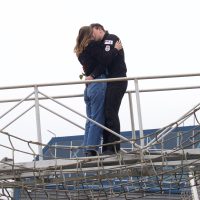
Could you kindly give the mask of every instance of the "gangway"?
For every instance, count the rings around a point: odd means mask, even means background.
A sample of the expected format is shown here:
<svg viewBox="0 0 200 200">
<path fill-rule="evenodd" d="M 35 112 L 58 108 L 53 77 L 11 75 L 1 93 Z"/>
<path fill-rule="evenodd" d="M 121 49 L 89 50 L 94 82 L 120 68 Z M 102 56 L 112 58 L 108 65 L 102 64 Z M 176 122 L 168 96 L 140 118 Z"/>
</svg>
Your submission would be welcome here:
<svg viewBox="0 0 200 200">
<path fill-rule="evenodd" d="M 10 90 L 12 98 L 8 98 L 0 99 L 0 138 L 1 136 L 0 148 L 2 157 L 0 163 L 0 177 L 1 187 L 0 198 L 15 199 L 127 199 L 192 199 L 196 200 L 199 199 L 198 189 L 199 185 L 199 160 L 200 156 L 199 145 L 200 140 L 199 127 L 199 115 L 200 103 L 197 101 L 175 119 L 171 120 L 166 124 L 152 133 L 147 135 L 144 134 L 144 121 L 145 116 L 142 111 L 143 106 L 141 99 L 141 95 L 145 93 L 184 91 L 197 91 L 200 87 L 197 85 L 186 85 L 170 87 L 148 88 L 140 89 L 146 84 L 139 83 L 144 81 L 159 81 L 186 78 L 192 79 L 199 78 L 200 74 L 183 74 L 181 75 L 173 75 L 123 78 L 95 80 L 87 82 L 118 81 L 128 79 L 131 89 L 126 92 L 126 101 L 128 109 L 125 117 L 129 116 L 129 126 L 131 130 L 131 137 L 125 137 L 122 133 L 121 135 L 86 117 L 84 111 L 80 112 L 81 108 L 76 108 L 69 106 L 69 99 L 82 99 L 83 94 L 53 95 L 50 88 L 52 88 L 58 92 L 63 91 L 63 87 L 83 86 L 86 82 L 85 81 L 78 81 L 62 83 L 53 83 L 0 87 L 1 97 L 9 96 Z M 55 144 L 48 147 L 51 151 L 46 156 L 42 150 L 47 147 L 47 143 L 43 142 L 43 127 L 45 123 L 45 130 L 50 130 L 51 123 L 55 120 L 46 123 L 47 116 L 42 113 L 43 110 L 84 132 L 84 121 L 81 125 L 75 121 L 70 119 L 71 115 L 70 112 L 85 120 L 89 120 L 116 135 L 120 137 L 120 142 L 128 144 L 129 148 L 122 148 L 122 151 L 116 154 L 107 156 L 99 154 L 94 157 L 75 156 L 72 154 L 67 158 L 60 158 L 56 151 L 73 152 L 84 148 L 84 146 Z M 20 134 L 21 129 L 31 126 L 31 133 L 37 133 L 33 138 L 32 135 L 22 137 Z M 36 125 L 34 129 L 26 120 L 33 114 L 33 120 Z M 186 124 L 192 128 L 187 131 L 175 131 L 182 127 L 187 127 Z M 172 148 L 166 148 L 166 143 L 171 143 L 176 141 L 176 145 Z M 13 91 L 21 90 L 20 91 L 22 97 L 16 98 L 17 95 Z M 156 120 L 161 119 L 152 113 L 152 117 Z M 135 100 L 133 100 L 132 94 L 135 94 Z M 58 132 L 53 137 L 59 137 Z M 137 133 L 135 126 L 139 128 Z M 62 89 L 55 89 L 60 86 Z M 25 122 L 21 123 L 22 118 Z M 135 104 L 136 110 L 133 109 Z M 49 107 L 53 105 L 53 109 Z M 198 95 L 198 92 L 193 96 Z"/>
</svg>

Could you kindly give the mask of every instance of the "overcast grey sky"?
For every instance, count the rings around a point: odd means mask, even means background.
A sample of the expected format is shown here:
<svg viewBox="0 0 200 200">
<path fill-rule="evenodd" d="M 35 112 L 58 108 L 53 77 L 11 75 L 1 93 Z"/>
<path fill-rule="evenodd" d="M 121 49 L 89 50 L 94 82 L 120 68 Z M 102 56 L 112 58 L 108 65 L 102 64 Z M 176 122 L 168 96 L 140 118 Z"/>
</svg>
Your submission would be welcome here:
<svg viewBox="0 0 200 200">
<path fill-rule="evenodd" d="M 179 74 L 190 73 L 199 73 L 200 65 L 200 0 L 104 0 L 100 1 L 88 0 L 75 0 L 71 1 L 65 0 L 0 0 L 0 67 L 1 71 L 0 82 L 0 87 L 10 85 L 16 85 L 38 83 L 44 83 L 78 81 L 82 68 L 73 51 L 77 34 L 80 27 L 84 25 L 88 25 L 95 22 L 101 23 L 109 32 L 118 35 L 123 43 L 128 71 L 127 77 L 157 75 Z M 166 96 L 162 95 L 161 100 L 157 98 L 156 93 L 150 96 L 146 94 L 141 97 L 141 101 L 146 104 L 142 105 L 142 109 L 144 118 L 144 126 L 148 128 L 156 128 L 167 124 L 185 112 L 198 102 L 199 98 L 198 94 L 187 99 L 184 97 L 191 97 L 191 92 L 184 96 L 176 92 L 180 98 L 175 97 L 172 93 Z M 67 132 L 60 129 L 60 125 L 56 126 L 54 119 L 50 119 L 53 120 L 45 126 L 43 123 L 44 132 L 47 128 L 53 131 L 65 134 Z M 122 105 L 121 111 L 122 129 L 127 130 L 126 122 L 129 114 L 125 108 L 128 105 Z M 52 135 L 46 133 L 43 141 L 48 142 Z M 83 87 L 80 87 L 80 91 L 77 87 L 77 93 L 83 92 Z M 28 131 L 24 131 L 24 136 L 29 138 Z M 169 109 L 166 105 L 174 105 L 174 107 Z M 174 85 L 168 81 L 169 86 Z M 153 106 L 148 105 L 153 102 Z M 165 111 L 161 110 L 166 107 Z M 33 130 L 32 126 L 28 127 Z"/>
<path fill-rule="evenodd" d="M 81 67 L 77 60 L 73 50 L 77 34 L 80 27 L 95 22 L 101 23 L 111 33 L 117 34 L 122 40 L 126 55 L 126 60 L 128 71 L 128 76 L 143 76 L 165 74 L 188 73 L 199 72 L 200 60 L 199 56 L 200 54 L 200 0 L 132 0 L 108 0 L 97 1 L 91 0 L 75 0 L 71 1 L 61 0 L 0 0 L 0 60 L 1 72 L 0 85 L 24 84 L 31 83 L 56 82 L 74 80 L 78 80 L 78 76 L 81 71 Z"/>
</svg>

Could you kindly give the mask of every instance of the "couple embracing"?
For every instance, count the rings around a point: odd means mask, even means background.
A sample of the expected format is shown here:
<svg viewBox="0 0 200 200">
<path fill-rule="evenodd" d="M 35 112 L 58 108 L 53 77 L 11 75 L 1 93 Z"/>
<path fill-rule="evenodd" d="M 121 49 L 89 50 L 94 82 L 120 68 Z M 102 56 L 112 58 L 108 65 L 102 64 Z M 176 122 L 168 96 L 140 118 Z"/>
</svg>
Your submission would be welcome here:
<svg viewBox="0 0 200 200">
<path fill-rule="evenodd" d="M 84 26 L 80 28 L 76 41 L 76 45 L 73 51 L 76 53 L 77 57 L 83 68 L 85 80 L 112 78 L 126 77 L 127 68 L 126 67 L 123 47 L 120 40 L 116 35 L 108 33 L 101 24 L 96 23 L 88 26 Z M 121 81 L 88 83 L 84 91 L 84 100 L 86 104 L 86 111 L 87 117 L 120 134 L 120 122 L 118 114 L 122 99 L 126 91 L 128 82 L 125 80 Z M 99 146 L 101 143 L 101 139 L 103 136 L 103 141 L 102 154 L 106 155 L 110 155 L 118 152 L 120 149 L 119 137 L 100 127 L 87 119 L 85 127 L 84 143 L 86 156 L 96 156 L 99 152 Z"/>
</svg>

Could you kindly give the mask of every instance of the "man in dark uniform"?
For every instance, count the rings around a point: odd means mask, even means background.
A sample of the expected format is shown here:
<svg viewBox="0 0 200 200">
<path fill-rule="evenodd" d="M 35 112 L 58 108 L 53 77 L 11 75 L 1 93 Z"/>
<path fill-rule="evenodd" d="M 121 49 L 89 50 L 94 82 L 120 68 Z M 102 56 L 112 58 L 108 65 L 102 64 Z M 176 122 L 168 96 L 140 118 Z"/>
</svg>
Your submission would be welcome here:
<svg viewBox="0 0 200 200">
<path fill-rule="evenodd" d="M 94 39 L 101 42 L 102 50 L 102 55 L 100 56 L 104 61 L 107 66 L 107 78 L 113 78 L 126 77 L 127 68 L 126 67 L 124 55 L 124 50 L 122 49 L 116 52 L 116 54 L 111 53 L 109 57 L 109 52 L 114 49 L 115 42 L 120 41 L 116 35 L 108 33 L 101 24 L 95 23 L 97 24 L 91 24 Z M 107 85 L 105 100 L 105 126 L 119 134 L 120 134 L 120 122 L 118 114 L 122 99 L 126 91 L 128 82 L 126 81 L 116 81 L 114 82 L 108 82 Z M 114 143 L 121 139 L 108 131 L 104 130 L 103 135 L 103 144 Z M 120 150 L 120 145 L 118 142 L 117 144 L 107 145 L 103 146 L 102 151 L 103 154 L 113 154 Z"/>
<path fill-rule="evenodd" d="M 85 76 L 85 80 L 89 80 L 106 78 L 106 67 L 111 57 L 117 55 L 119 50 L 123 47 L 117 42 L 112 50 L 108 54 L 104 55 L 101 46 L 101 42 L 94 41 L 92 37 L 92 30 L 90 26 L 84 26 L 80 28 L 76 41 L 76 44 L 74 50 L 83 68 Z M 103 125 L 105 120 L 104 108 L 104 104 L 107 82 L 101 82 L 99 83 L 91 83 L 87 84 L 84 93 L 84 100 L 86 104 L 86 111 L 87 117 Z M 84 140 L 83 142 L 84 146 L 88 146 L 85 149 L 86 156 L 96 156 L 99 149 L 99 145 L 101 144 L 101 138 L 103 133 L 103 129 L 99 126 L 89 120 L 86 121 L 85 130 Z M 102 55 L 103 59 L 100 59 Z"/>
</svg>

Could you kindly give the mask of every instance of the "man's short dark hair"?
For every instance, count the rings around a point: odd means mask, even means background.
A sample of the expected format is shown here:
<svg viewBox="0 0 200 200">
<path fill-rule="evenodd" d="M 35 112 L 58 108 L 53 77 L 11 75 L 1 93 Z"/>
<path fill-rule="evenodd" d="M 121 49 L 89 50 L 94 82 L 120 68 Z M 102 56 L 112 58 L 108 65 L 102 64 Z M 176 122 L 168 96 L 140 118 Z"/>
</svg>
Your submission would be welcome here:
<svg viewBox="0 0 200 200">
<path fill-rule="evenodd" d="M 93 23 L 89 26 L 91 26 L 91 28 L 95 28 L 99 29 L 99 28 L 103 30 L 104 31 L 106 30 L 104 28 L 101 24 L 97 23 Z"/>
</svg>

